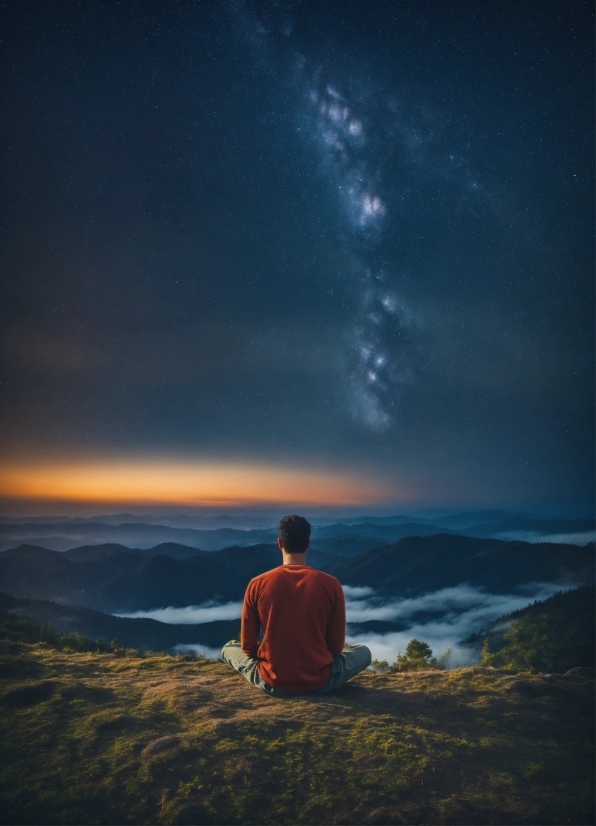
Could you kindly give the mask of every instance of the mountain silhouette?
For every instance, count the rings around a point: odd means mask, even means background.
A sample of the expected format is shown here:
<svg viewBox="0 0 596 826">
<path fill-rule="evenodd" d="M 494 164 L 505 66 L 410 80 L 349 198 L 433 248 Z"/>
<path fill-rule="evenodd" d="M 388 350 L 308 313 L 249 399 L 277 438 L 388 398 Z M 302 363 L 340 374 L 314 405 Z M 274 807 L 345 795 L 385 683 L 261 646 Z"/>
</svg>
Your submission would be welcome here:
<svg viewBox="0 0 596 826">
<path fill-rule="evenodd" d="M 187 526 L 186 517 L 168 519 L 171 524 L 155 524 L 122 513 L 119 517 L 104 517 L 95 519 L 35 518 L 28 520 L 9 520 L 0 517 L 0 551 L 26 543 L 64 552 L 82 546 L 120 544 L 132 549 L 155 550 L 156 546 L 176 546 L 206 551 L 216 551 L 232 546 L 246 546 L 274 543 L 278 537 L 275 527 L 257 527 L 259 520 L 211 519 L 211 528 Z M 594 530 L 594 519 L 546 519 L 500 511 L 480 511 L 432 518 L 394 516 L 388 517 L 354 517 L 320 526 L 313 519 L 312 542 L 316 550 L 341 555 L 355 555 L 375 546 L 393 543 L 406 536 L 423 536 L 440 533 L 458 533 L 472 536 L 500 538 L 502 534 L 518 531 L 539 535 L 586 533 Z M 167 555 L 184 557 L 185 551 L 169 548 Z"/>
<path fill-rule="evenodd" d="M 474 538 L 457 535 L 438 534 L 434 536 L 405 538 L 391 545 L 372 549 L 354 558 L 340 562 L 331 571 L 343 584 L 357 586 L 370 586 L 383 595 L 408 596 L 430 592 L 464 583 L 489 589 L 494 592 L 505 592 L 518 586 L 532 582 L 594 582 L 594 545 L 583 546 Z"/>
<path fill-rule="evenodd" d="M 280 551 L 274 544 L 260 544 L 247 547 L 231 547 L 211 552 L 196 551 L 193 556 L 178 558 L 187 551 L 175 546 L 176 557 L 150 551 L 133 550 L 119 546 L 82 547 L 66 552 L 51 551 L 38 546 L 26 545 L 0 553 L 0 583 L 3 591 L 14 596 L 58 601 L 115 613 L 126 613 L 170 606 L 183 607 L 212 600 L 241 601 L 250 578 L 280 565 Z M 464 583 L 502 593 L 531 582 L 590 583 L 594 581 L 594 546 L 515 542 L 440 534 L 426 537 L 409 537 L 392 544 L 373 548 L 353 558 L 342 558 L 313 551 L 308 558 L 311 564 L 333 574 L 345 585 L 373 587 L 380 595 L 396 597 L 421 594 Z"/>
</svg>

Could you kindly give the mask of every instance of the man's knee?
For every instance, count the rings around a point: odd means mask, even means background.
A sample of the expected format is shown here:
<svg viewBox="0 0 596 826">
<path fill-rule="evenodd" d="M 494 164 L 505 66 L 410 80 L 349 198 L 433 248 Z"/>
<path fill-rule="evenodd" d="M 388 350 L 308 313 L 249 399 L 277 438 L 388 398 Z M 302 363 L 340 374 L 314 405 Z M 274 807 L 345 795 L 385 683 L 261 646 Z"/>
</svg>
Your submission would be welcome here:
<svg viewBox="0 0 596 826">
<path fill-rule="evenodd" d="M 346 647 L 350 649 L 350 659 L 353 664 L 353 667 L 359 670 L 363 670 L 371 664 L 372 660 L 372 655 L 370 650 L 366 645 L 360 644 L 354 644 Z"/>
<path fill-rule="evenodd" d="M 243 653 L 241 649 L 240 642 L 237 640 L 231 640 L 222 647 L 221 654 L 221 659 L 225 662 L 230 665 L 238 658 L 238 654 Z"/>
</svg>

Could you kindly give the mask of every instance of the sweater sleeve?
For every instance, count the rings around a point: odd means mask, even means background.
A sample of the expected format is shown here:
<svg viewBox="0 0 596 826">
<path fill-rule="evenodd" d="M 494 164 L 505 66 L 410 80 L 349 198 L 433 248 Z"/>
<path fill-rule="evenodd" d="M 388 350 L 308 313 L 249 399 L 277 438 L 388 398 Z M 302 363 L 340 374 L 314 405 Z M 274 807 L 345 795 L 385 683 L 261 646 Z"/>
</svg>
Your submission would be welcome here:
<svg viewBox="0 0 596 826">
<path fill-rule="evenodd" d="M 336 602 L 333 610 L 328 622 L 326 633 L 326 643 L 329 650 L 334 657 L 338 656 L 343 650 L 345 643 L 346 619 L 345 602 L 343 590 L 338 582 L 336 590 Z"/>
<path fill-rule="evenodd" d="M 252 582 L 250 582 L 247 588 L 244 599 L 241 624 L 241 647 L 245 654 L 252 657 L 257 658 L 258 642 L 258 636 L 260 628 L 260 620 L 256 608 L 254 590 Z"/>
</svg>

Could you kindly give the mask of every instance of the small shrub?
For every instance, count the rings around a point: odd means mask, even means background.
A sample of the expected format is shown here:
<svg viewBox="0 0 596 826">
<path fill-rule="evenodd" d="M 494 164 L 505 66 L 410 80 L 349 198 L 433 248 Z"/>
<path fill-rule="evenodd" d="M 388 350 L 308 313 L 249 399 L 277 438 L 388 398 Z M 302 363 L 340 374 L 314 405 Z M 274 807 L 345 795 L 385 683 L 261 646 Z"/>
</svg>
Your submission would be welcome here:
<svg viewBox="0 0 596 826">
<path fill-rule="evenodd" d="M 433 652 L 428 644 L 422 641 L 416 639 L 412 639 L 406 648 L 405 654 L 398 653 L 396 660 L 392 667 L 392 671 L 408 671 L 434 669 L 442 669 L 446 667 L 433 656 Z"/>
<path fill-rule="evenodd" d="M 390 667 L 386 659 L 383 660 L 373 659 L 370 666 L 373 671 L 377 673 L 383 673 L 389 671 Z"/>
</svg>

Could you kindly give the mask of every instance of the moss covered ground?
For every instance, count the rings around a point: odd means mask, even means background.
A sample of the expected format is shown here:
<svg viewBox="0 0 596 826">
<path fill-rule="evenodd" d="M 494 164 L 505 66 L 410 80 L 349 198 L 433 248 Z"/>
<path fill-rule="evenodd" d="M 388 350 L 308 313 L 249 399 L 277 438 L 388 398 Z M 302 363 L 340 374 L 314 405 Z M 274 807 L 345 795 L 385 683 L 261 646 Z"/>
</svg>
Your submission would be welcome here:
<svg viewBox="0 0 596 826">
<path fill-rule="evenodd" d="M 334 823 L 586 824 L 594 822 L 594 672 L 578 668 L 565 675 L 512 675 L 489 668 L 385 674 L 364 673 L 333 695 L 322 698 L 281 700 L 263 696 L 223 664 L 162 655 L 142 657 L 131 652 L 98 652 L 58 650 L 47 645 L 0 641 L 0 818 L 3 823 L 98 823 L 311 824 Z"/>
</svg>

